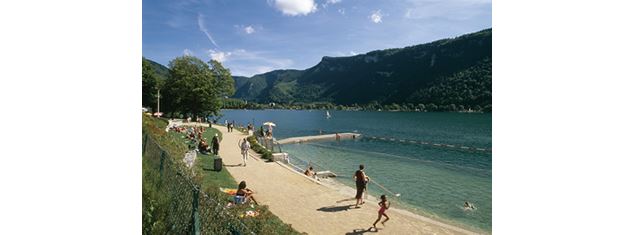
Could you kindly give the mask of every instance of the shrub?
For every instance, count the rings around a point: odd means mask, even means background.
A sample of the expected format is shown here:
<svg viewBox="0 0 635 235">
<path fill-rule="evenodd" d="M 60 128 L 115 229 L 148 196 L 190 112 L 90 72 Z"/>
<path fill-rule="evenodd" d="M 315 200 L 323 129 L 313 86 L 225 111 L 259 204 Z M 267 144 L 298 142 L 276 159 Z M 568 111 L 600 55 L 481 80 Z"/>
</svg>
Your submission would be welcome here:
<svg viewBox="0 0 635 235">
<path fill-rule="evenodd" d="M 256 152 L 261 155 L 261 158 L 271 161 L 273 160 L 273 157 L 271 151 L 265 148 L 261 145 L 258 142 L 254 134 L 253 136 L 249 136 L 247 139 L 250 143 L 252 149 Z"/>
</svg>

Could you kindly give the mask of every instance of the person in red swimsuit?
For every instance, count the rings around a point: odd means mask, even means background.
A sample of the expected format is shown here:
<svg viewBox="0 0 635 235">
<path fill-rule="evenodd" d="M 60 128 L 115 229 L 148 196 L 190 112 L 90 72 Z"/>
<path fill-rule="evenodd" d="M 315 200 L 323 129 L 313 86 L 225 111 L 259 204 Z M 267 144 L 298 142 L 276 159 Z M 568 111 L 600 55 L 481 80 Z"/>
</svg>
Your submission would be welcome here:
<svg viewBox="0 0 635 235">
<path fill-rule="evenodd" d="M 385 222 L 389 220 L 389 218 L 385 212 L 390 206 L 390 202 L 388 202 L 385 195 L 381 195 L 381 201 L 377 204 L 379 204 L 380 208 L 378 212 L 378 216 L 377 220 L 373 223 L 373 228 L 377 229 L 376 228 L 376 223 L 379 222 L 382 216 L 382 215 L 386 217 L 386 219 L 380 223 L 385 226 Z"/>
</svg>

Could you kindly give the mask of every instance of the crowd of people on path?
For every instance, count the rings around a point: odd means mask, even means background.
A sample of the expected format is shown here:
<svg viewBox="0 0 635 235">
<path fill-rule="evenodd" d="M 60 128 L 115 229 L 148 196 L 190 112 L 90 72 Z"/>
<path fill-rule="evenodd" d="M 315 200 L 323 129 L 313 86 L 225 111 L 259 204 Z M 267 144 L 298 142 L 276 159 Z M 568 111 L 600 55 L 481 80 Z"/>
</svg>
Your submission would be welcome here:
<svg viewBox="0 0 635 235">
<path fill-rule="evenodd" d="M 208 122 L 208 118 L 204 117 L 200 117 L 196 116 L 195 118 L 195 122 L 198 123 L 206 123 Z M 192 118 L 193 117 L 189 116 L 184 120 L 186 124 L 187 123 L 191 123 L 192 122 Z"/>
</svg>

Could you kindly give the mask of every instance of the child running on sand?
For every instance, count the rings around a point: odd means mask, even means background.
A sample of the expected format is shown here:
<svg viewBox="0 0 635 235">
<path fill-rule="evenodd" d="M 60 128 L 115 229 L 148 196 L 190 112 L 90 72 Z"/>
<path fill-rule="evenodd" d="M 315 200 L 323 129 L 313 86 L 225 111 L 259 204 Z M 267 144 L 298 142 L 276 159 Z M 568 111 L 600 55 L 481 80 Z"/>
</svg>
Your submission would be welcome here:
<svg viewBox="0 0 635 235">
<path fill-rule="evenodd" d="M 390 202 L 388 201 L 387 200 L 385 195 L 381 195 L 381 201 L 377 204 L 379 204 L 380 208 L 378 212 L 378 216 L 377 220 L 373 223 L 373 228 L 377 229 L 376 228 L 376 223 L 379 222 L 382 216 L 382 215 L 386 217 L 386 219 L 380 223 L 385 226 L 385 221 L 386 223 L 389 219 L 389 218 L 385 212 L 390 206 Z"/>
</svg>

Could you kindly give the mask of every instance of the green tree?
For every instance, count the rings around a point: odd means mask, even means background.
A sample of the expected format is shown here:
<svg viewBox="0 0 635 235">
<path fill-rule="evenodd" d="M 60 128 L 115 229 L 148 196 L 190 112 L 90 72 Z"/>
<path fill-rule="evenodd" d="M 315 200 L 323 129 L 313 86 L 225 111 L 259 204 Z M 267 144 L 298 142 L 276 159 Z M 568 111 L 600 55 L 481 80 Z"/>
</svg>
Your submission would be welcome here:
<svg viewBox="0 0 635 235">
<path fill-rule="evenodd" d="M 218 80 L 218 85 L 220 89 L 222 97 L 229 97 L 234 95 L 235 91 L 234 80 L 229 69 L 223 67 L 221 63 L 215 60 L 211 60 L 207 62 L 210 64 L 210 69 L 216 80 Z"/>
<path fill-rule="evenodd" d="M 398 111 L 401 110 L 401 106 L 395 103 L 391 103 L 393 104 L 387 105 L 386 104 L 385 109 L 394 111 Z"/>
<path fill-rule="evenodd" d="M 153 69 L 148 61 L 144 58 L 142 58 L 142 103 L 143 107 L 149 107 L 154 109 L 158 106 L 156 104 L 157 100 L 157 93 L 160 88 L 161 82 L 159 78 Z"/>
<path fill-rule="evenodd" d="M 433 103 L 428 103 L 430 104 L 425 105 L 427 109 L 427 110 L 432 111 L 438 111 L 438 107 L 437 105 Z"/>
<path fill-rule="evenodd" d="M 233 94 L 233 89 L 228 88 L 229 83 L 233 88 L 233 82 L 226 81 L 228 76 L 231 81 L 231 76 L 228 70 L 224 68 L 221 64 L 215 61 L 210 61 L 211 67 L 201 60 L 193 56 L 186 55 L 174 59 L 169 63 L 170 75 L 166 83 L 164 100 L 165 98 L 169 104 L 170 111 L 195 116 L 199 116 L 218 115 L 222 104 L 222 97 Z"/>
<path fill-rule="evenodd" d="M 417 107 L 419 110 L 420 111 L 425 111 L 426 110 L 426 106 L 425 105 L 420 103 L 420 104 L 417 105 Z"/>
</svg>

